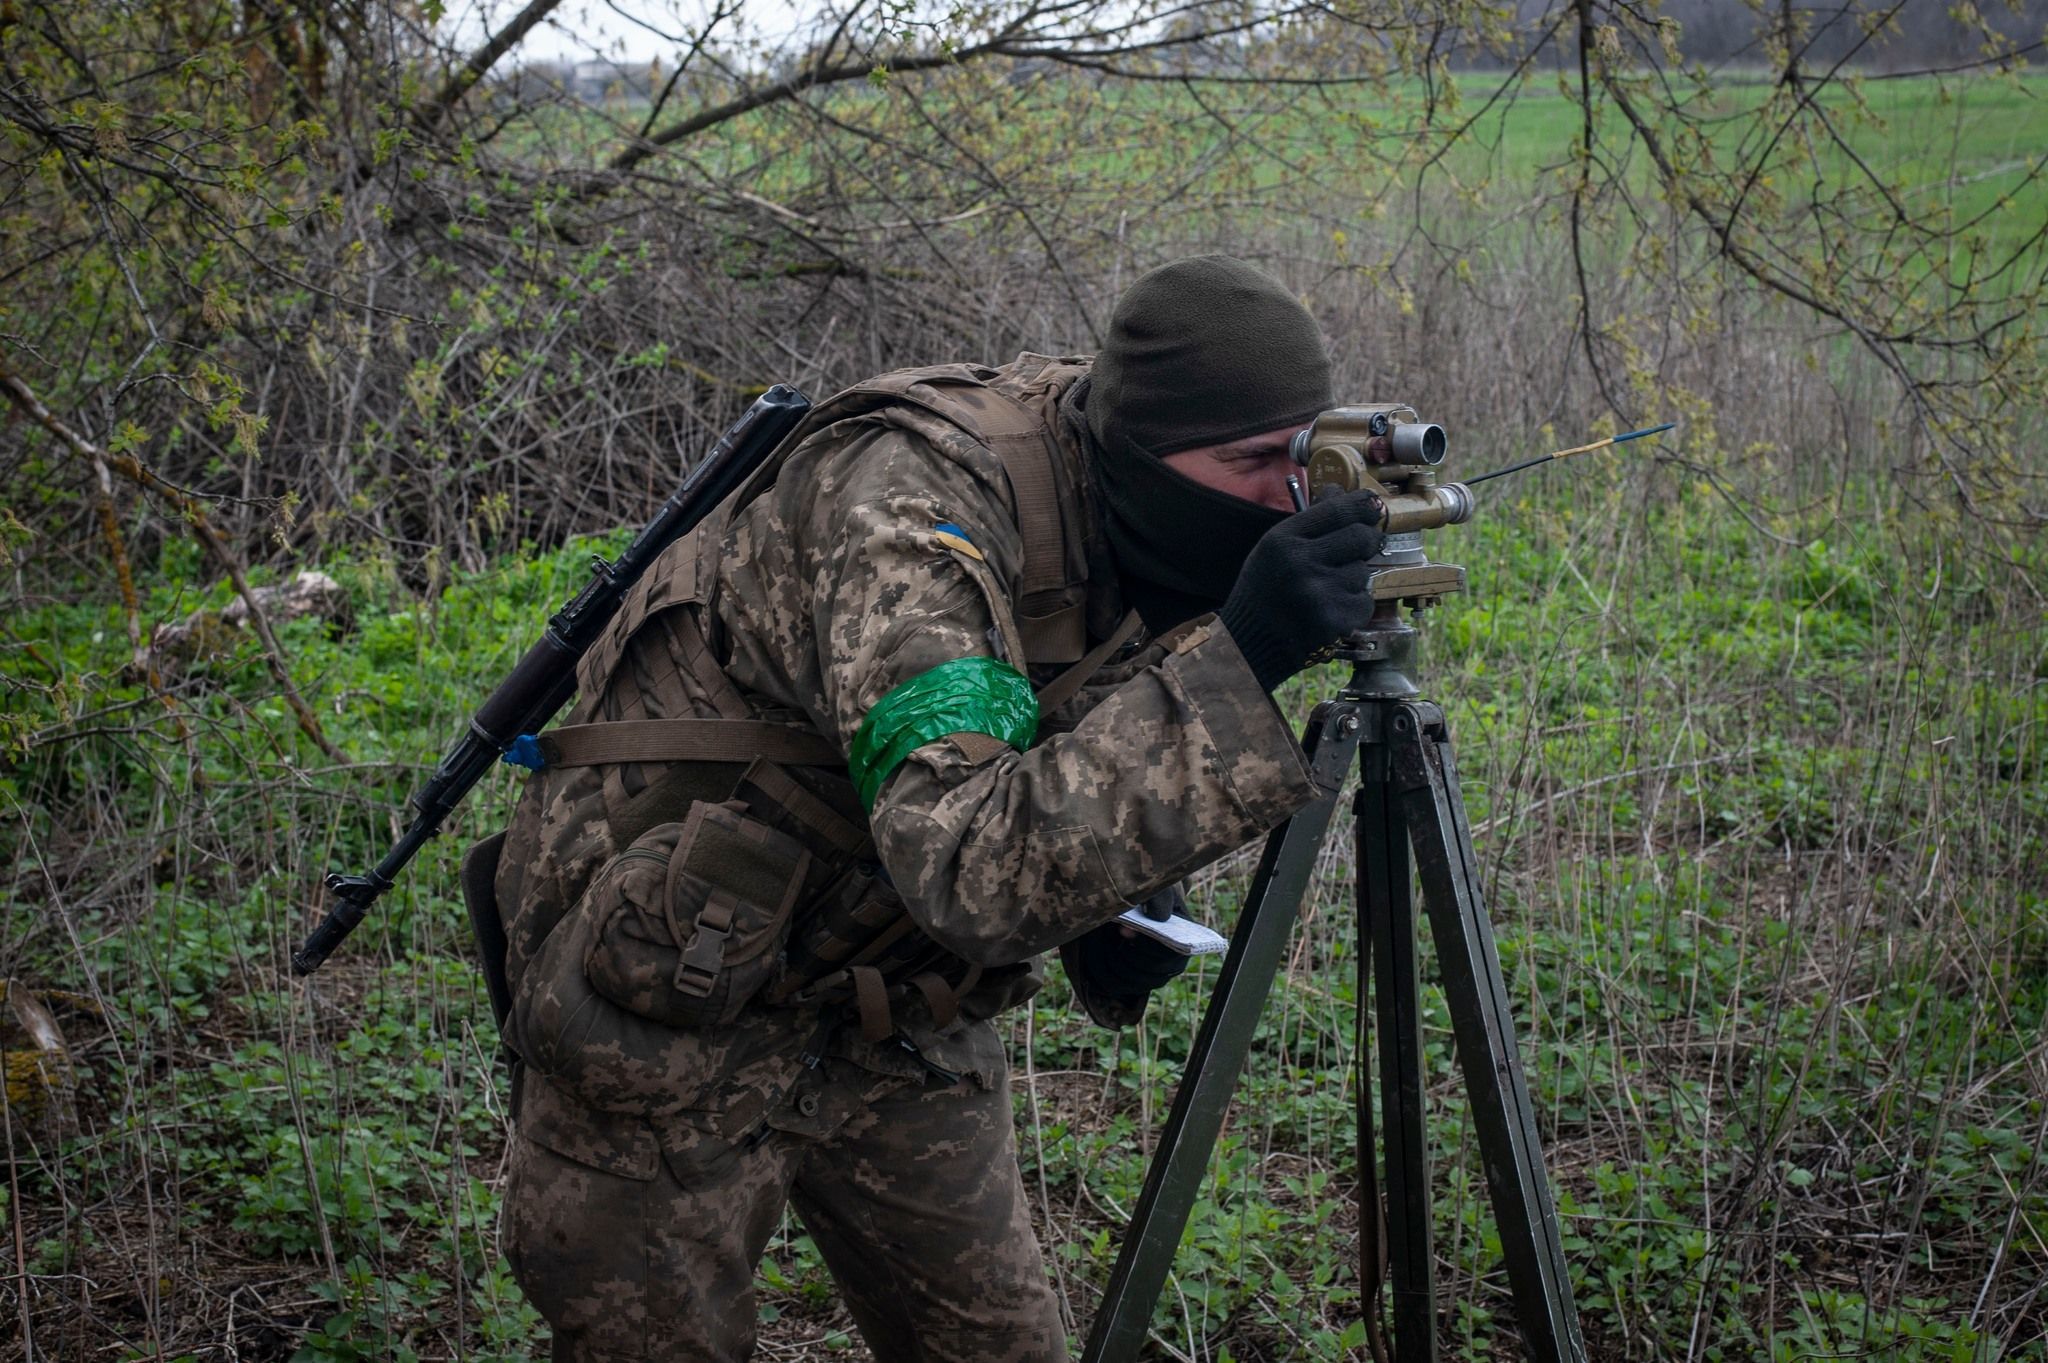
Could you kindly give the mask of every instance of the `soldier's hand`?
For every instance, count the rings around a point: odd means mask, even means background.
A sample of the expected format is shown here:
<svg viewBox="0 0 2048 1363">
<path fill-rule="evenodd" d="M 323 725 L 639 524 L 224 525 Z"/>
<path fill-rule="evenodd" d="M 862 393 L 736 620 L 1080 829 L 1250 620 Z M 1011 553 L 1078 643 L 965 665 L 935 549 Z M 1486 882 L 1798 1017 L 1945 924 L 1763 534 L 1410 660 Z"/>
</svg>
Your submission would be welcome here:
<svg viewBox="0 0 2048 1363">
<path fill-rule="evenodd" d="M 1384 541 L 1385 504 L 1374 493 L 1362 491 L 1326 498 L 1274 526 L 1255 544 L 1219 617 L 1267 692 L 1300 670 L 1318 650 L 1367 624 L 1374 610 L 1368 561 L 1379 553 Z"/>
<path fill-rule="evenodd" d="M 1188 955 L 1114 920 L 1088 932 L 1061 947 L 1061 957 L 1078 1000 L 1097 1023 L 1112 1027 L 1133 1024 L 1142 1014 L 1148 995 L 1186 970 Z M 1156 920 L 1168 918 L 1185 905 L 1184 896 L 1178 884 L 1160 891 L 1143 905 L 1147 916 Z"/>
</svg>

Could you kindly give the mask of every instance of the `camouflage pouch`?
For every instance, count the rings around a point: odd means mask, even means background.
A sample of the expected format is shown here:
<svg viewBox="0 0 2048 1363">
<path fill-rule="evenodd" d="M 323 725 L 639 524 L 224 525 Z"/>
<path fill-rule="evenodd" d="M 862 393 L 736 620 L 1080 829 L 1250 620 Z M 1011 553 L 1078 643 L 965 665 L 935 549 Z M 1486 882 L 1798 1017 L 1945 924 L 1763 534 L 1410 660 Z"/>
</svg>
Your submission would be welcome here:
<svg viewBox="0 0 2048 1363">
<path fill-rule="evenodd" d="M 689 1027 L 732 1022 L 745 1004 L 781 975 L 793 916 L 811 870 L 811 854 L 793 838 L 748 815 L 740 804 L 694 801 L 683 821 L 655 825 L 610 861 L 585 894 L 592 932 L 583 960 L 583 972 L 596 993 L 635 1015 L 672 1026 Z"/>
</svg>

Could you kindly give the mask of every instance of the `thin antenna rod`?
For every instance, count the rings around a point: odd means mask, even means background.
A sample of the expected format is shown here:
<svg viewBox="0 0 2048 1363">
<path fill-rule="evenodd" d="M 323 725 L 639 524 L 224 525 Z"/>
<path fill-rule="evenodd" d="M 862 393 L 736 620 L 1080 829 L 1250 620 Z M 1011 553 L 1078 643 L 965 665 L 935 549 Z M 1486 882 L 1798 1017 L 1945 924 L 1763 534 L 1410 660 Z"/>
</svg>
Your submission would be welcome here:
<svg viewBox="0 0 2048 1363">
<path fill-rule="evenodd" d="M 1602 449 L 1640 438 L 1655 435 L 1674 428 L 1675 422 L 1668 423 L 1608 437 L 1589 444 L 1557 451 L 1467 479 L 1461 480 L 1468 486 L 1513 473 L 1547 462 Z"/>
</svg>

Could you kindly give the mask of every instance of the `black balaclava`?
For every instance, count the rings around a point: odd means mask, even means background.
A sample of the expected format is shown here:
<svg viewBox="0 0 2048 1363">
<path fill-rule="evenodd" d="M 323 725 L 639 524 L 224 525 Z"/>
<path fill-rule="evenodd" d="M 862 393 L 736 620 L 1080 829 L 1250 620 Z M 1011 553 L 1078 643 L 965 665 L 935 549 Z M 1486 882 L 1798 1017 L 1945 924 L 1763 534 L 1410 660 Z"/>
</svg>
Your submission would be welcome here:
<svg viewBox="0 0 2048 1363">
<path fill-rule="evenodd" d="M 1145 274 L 1120 298 L 1088 383 L 1073 396 L 1097 445 L 1097 481 L 1105 509 L 1105 530 L 1126 595 L 1154 634 L 1222 605 L 1252 544 L 1287 514 L 1201 485 L 1165 466 L 1160 456 L 1309 422 L 1331 402 L 1329 361 L 1315 321 L 1281 284 L 1256 268 L 1227 256 L 1213 255 L 1182 259 Z"/>
</svg>

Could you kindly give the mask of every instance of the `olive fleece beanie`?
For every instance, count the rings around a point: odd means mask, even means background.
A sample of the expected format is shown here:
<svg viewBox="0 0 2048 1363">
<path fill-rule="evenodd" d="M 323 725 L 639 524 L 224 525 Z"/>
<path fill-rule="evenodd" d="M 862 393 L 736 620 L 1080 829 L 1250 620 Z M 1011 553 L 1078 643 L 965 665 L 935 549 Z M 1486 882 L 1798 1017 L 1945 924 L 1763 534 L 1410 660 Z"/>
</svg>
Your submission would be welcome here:
<svg viewBox="0 0 2048 1363">
<path fill-rule="evenodd" d="M 1330 365 L 1317 324 L 1281 283 L 1255 267 L 1226 255 L 1206 255 L 1179 260 L 1148 272 L 1127 290 L 1113 311 L 1109 336 L 1095 360 L 1087 411 L 1090 429 L 1107 458 L 1123 457 L 1125 441 L 1156 456 L 1229 441 L 1309 420 L 1331 405 Z"/>
</svg>

